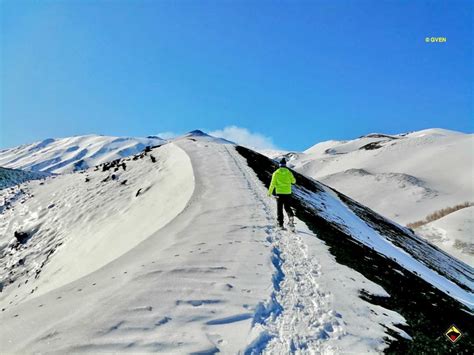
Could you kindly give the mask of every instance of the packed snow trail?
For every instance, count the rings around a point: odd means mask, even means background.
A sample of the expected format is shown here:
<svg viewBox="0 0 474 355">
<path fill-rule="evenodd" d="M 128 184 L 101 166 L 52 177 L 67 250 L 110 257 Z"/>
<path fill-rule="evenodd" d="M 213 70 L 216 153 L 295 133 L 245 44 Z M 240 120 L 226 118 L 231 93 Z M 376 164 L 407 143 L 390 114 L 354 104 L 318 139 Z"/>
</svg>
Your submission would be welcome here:
<svg viewBox="0 0 474 355">
<path fill-rule="evenodd" d="M 267 238 L 272 244 L 272 261 L 275 268 L 273 279 L 274 290 L 266 305 L 262 305 L 254 320 L 260 333 L 246 350 L 247 355 L 264 351 L 272 353 L 287 353 L 302 350 L 308 350 L 319 353 L 335 349 L 330 346 L 325 346 L 326 339 L 344 334 L 344 329 L 336 312 L 331 309 L 330 296 L 328 292 L 321 291 L 317 281 L 321 267 L 315 260 L 308 257 L 306 244 L 298 232 L 294 233 L 279 230 L 272 226 L 266 230 L 268 234 Z M 231 148 L 226 148 L 247 181 L 249 189 L 262 206 L 269 221 L 275 224 L 276 216 L 276 208 L 268 196 L 265 188 L 246 164 L 243 158 Z M 302 223 L 297 220 L 296 226 Z"/>
</svg>

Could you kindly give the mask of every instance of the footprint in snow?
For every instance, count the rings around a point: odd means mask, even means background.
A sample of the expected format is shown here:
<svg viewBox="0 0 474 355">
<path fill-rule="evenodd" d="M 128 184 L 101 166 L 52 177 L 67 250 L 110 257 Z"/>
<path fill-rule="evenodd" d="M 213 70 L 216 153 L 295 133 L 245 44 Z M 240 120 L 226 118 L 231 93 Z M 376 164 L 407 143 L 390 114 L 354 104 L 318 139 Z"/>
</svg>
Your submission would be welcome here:
<svg viewBox="0 0 474 355">
<path fill-rule="evenodd" d="M 143 306 L 141 307 L 137 307 L 132 310 L 134 311 L 138 311 L 136 312 L 145 311 L 152 311 L 153 309 L 153 307 L 151 306 Z"/>
<path fill-rule="evenodd" d="M 161 326 L 167 323 L 173 319 L 171 318 L 166 316 L 162 318 L 155 323 L 155 326 Z"/>
<path fill-rule="evenodd" d="M 198 307 L 203 305 L 214 304 L 218 304 L 223 302 L 222 300 L 214 299 L 205 299 L 201 300 L 178 300 L 176 301 L 176 305 L 187 304 L 191 305 L 194 307 Z"/>
</svg>

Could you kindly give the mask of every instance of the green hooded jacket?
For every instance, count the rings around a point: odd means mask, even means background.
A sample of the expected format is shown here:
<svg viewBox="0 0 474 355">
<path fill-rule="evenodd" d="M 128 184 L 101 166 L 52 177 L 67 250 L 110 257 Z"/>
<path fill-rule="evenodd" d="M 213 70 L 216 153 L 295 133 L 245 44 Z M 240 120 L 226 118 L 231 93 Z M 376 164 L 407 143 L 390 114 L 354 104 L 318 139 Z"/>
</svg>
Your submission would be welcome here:
<svg viewBox="0 0 474 355">
<path fill-rule="evenodd" d="M 281 167 L 273 173 L 271 183 L 268 191 L 268 195 L 272 195 L 274 188 L 277 194 L 292 194 L 292 184 L 295 184 L 296 180 L 291 171 L 285 167 Z"/>
</svg>

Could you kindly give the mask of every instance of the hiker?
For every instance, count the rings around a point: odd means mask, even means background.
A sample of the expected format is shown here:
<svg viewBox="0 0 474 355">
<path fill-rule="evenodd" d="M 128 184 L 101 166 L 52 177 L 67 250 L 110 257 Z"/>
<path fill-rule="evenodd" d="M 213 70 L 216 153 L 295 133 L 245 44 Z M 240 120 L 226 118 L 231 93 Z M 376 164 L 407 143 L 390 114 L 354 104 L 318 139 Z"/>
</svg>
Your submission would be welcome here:
<svg viewBox="0 0 474 355">
<path fill-rule="evenodd" d="M 292 229 L 294 226 L 294 215 L 290 205 L 292 189 L 292 184 L 295 184 L 296 180 L 292 173 L 286 166 L 286 159 L 282 158 L 279 164 L 279 168 L 273 173 L 271 183 L 268 192 L 268 196 L 272 196 L 274 189 L 276 190 L 277 206 L 277 214 L 278 224 L 281 229 L 285 230 L 283 223 L 284 219 L 283 214 L 283 207 L 288 215 L 289 221 L 289 225 Z"/>
</svg>

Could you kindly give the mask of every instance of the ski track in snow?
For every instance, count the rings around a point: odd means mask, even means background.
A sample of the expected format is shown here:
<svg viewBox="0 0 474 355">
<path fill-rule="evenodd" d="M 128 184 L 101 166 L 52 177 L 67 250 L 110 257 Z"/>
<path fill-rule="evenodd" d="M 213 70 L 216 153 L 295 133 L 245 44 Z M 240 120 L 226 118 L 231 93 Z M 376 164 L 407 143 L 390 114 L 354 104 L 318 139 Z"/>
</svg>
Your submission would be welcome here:
<svg viewBox="0 0 474 355">
<path fill-rule="evenodd" d="M 255 354 L 263 352 L 276 353 L 283 353 L 303 351 L 313 353 L 324 353 L 336 350 L 330 346 L 326 346 L 325 342 L 332 337 L 339 337 L 345 334 L 344 328 L 338 318 L 341 317 L 331 308 L 330 299 L 330 293 L 320 290 L 317 279 L 320 274 L 320 266 L 317 261 L 309 258 L 304 240 L 296 233 L 277 231 L 275 227 L 269 227 L 266 231 L 268 241 L 272 243 L 272 262 L 275 268 L 275 272 L 273 276 L 273 290 L 269 300 L 264 304 L 258 305 L 254 320 L 255 327 L 259 329 L 260 333 L 254 341 L 246 348 L 245 354 Z M 270 205 L 264 186 L 256 183 L 257 179 L 235 151 L 226 148 L 247 182 L 248 188 L 261 205 L 270 224 L 275 221 L 275 207 Z"/>
</svg>

